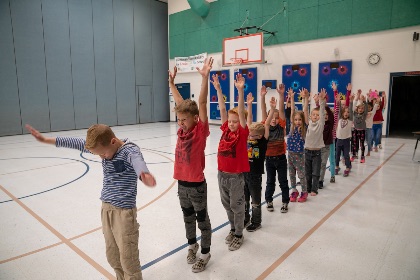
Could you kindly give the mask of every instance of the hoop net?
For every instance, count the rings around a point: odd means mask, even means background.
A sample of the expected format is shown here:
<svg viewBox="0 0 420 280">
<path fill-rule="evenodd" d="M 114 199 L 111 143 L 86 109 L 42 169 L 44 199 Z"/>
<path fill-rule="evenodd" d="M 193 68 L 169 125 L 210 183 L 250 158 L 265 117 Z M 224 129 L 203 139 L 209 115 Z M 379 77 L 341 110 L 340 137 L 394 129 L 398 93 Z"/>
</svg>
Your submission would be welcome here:
<svg viewBox="0 0 420 280">
<path fill-rule="evenodd" d="M 242 64 L 243 60 L 242 58 L 230 58 L 231 63 L 229 63 L 233 66 L 238 66 Z"/>
</svg>

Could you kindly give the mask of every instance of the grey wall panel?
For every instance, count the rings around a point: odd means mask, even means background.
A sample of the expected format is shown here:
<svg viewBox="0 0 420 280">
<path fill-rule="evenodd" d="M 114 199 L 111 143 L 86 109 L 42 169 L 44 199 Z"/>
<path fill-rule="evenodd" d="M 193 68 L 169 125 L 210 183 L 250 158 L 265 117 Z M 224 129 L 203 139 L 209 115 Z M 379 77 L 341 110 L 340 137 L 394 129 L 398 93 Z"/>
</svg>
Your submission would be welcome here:
<svg viewBox="0 0 420 280">
<path fill-rule="evenodd" d="M 152 23 L 151 2 L 156 2 L 153 0 L 134 0 L 134 29 L 135 51 L 136 84 L 137 85 L 152 85 L 152 78 L 153 56 L 151 55 L 152 51 Z"/>
<path fill-rule="evenodd" d="M 153 92 L 154 102 L 153 103 L 154 121 L 169 121 L 169 102 L 167 76 L 167 71 L 169 66 L 168 57 L 168 4 L 157 1 L 151 1 L 152 13 L 152 45 L 153 67 Z"/>
<path fill-rule="evenodd" d="M 13 40 L 12 28 L 9 5 L 9 1 L 0 1 L 0 62 L 0 136 L 9 135 L 21 134 L 22 130 L 20 114 L 19 99 L 17 81 Z"/>
<path fill-rule="evenodd" d="M 93 124 L 97 123 L 96 99 L 95 86 L 94 60 L 93 41 L 92 10 L 91 1 L 81 0 L 68 0 L 69 12 L 70 35 L 71 51 L 72 71 L 75 117 L 76 128 L 86 128 Z"/>
<path fill-rule="evenodd" d="M 67 0 L 42 0 L 42 6 L 44 33 L 47 78 L 49 102 L 51 129 L 53 131 L 75 129 L 74 101 L 73 99 L 70 50 L 68 11 Z"/>
<path fill-rule="evenodd" d="M 36 0 L 11 0 L 11 10 L 15 49 L 21 114 L 23 124 L 30 123 L 41 131 L 50 131 L 49 110 L 48 105 L 45 60 L 42 19 L 41 6 L 41 2 Z"/>
<path fill-rule="evenodd" d="M 117 124 L 116 98 L 115 83 L 114 47 L 113 28 L 113 11 L 112 0 L 92 0 L 93 16 L 94 47 L 95 61 L 96 90 L 97 100 L 97 106 L 98 122 L 112 126 Z"/>
<path fill-rule="evenodd" d="M 115 54 L 116 83 L 117 103 L 118 125 L 128 124 L 133 124 L 137 123 L 137 108 L 135 85 L 134 45 L 133 26 L 133 4 L 131 0 L 113 0 L 114 20 L 114 32 Z"/>
</svg>

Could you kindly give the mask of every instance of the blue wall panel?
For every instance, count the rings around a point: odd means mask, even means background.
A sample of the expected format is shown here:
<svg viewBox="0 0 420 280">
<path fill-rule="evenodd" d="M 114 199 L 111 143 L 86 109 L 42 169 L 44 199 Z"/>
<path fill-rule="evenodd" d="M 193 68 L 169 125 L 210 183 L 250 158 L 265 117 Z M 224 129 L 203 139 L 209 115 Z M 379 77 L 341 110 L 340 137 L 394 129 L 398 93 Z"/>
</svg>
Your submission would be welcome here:
<svg viewBox="0 0 420 280">
<path fill-rule="evenodd" d="M 120 125 L 137 123 L 137 100 L 135 88 L 135 76 L 134 53 L 133 17 L 133 6 L 132 1 L 127 0 L 113 1 L 114 19 L 114 32 L 115 54 L 116 82 L 117 106 L 118 124 Z"/>
<path fill-rule="evenodd" d="M 153 52 L 152 45 L 152 14 L 151 1 L 150 0 L 146 1 L 134 1 L 134 27 L 135 57 L 136 79 L 136 85 L 152 85 L 153 65 L 153 55 L 144 55 L 146 54 L 150 54 Z M 161 56 L 166 59 L 168 55 L 163 55 L 166 53 L 160 53 Z M 165 31 L 160 31 L 163 33 Z M 167 25 L 165 28 L 167 29 Z"/>
<path fill-rule="evenodd" d="M 116 102 L 115 79 L 114 48 L 112 0 L 92 0 L 93 18 L 94 45 L 95 63 L 96 90 L 98 122 L 112 126 L 117 124 Z"/>
<path fill-rule="evenodd" d="M 44 34 L 46 63 L 50 115 L 51 131 L 75 129 L 72 83 L 70 49 L 69 26 L 67 0 L 42 0 L 42 7 Z"/>
<path fill-rule="evenodd" d="M 46 76 L 45 60 L 41 6 L 41 2 L 32 0 L 23 0 L 19 1 L 10 1 L 14 38 L 18 83 L 21 111 L 21 116 L 23 124 L 30 123 L 41 131 L 50 131 L 50 126 L 48 102 Z"/>
<path fill-rule="evenodd" d="M 96 98 L 95 87 L 94 59 L 93 42 L 92 13 L 91 1 L 79 0 L 68 0 L 69 10 L 70 33 L 71 47 L 72 70 L 73 84 L 74 102 L 75 114 L 75 120 L 76 128 L 86 128 L 97 122 Z"/>
<path fill-rule="evenodd" d="M 21 134 L 22 130 L 20 114 L 19 99 L 17 81 L 13 40 L 12 27 L 9 7 L 9 3 L 6 1 L 0 1 L 0 62 L 0 136 L 7 135 Z"/>
</svg>

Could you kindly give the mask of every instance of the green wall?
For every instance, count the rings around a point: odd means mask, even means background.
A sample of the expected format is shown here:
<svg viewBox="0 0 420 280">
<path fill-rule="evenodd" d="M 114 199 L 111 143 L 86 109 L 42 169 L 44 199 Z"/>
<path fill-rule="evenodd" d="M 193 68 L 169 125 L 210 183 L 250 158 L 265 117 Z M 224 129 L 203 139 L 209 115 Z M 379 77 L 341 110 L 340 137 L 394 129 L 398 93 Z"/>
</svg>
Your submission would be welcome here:
<svg viewBox="0 0 420 280">
<path fill-rule="evenodd" d="M 363 33 L 412 26 L 420 24 L 420 0 L 290 0 L 286 1 L 280 0 L 220 0 L 211 3 L 210 12 L 206 18 L 202 18 L 189 9 L 169 16 L 170 50 L 170 57 L 188 56 L 204 52 L 213 53 L 222 51 L 222 39 L 239 35 L 239 33 L 232 31 L 241 26 L 246 17 L 246 11 L 249 10 L 249 22 L 243 26 L 260 26 L 280 10 L 286 5 L 286 13 L 278 15 L 263 27 L 265 30 L 277 32 L 275 36 L 267 40 L 264 45 L 271 45 Z"/>
</svg>

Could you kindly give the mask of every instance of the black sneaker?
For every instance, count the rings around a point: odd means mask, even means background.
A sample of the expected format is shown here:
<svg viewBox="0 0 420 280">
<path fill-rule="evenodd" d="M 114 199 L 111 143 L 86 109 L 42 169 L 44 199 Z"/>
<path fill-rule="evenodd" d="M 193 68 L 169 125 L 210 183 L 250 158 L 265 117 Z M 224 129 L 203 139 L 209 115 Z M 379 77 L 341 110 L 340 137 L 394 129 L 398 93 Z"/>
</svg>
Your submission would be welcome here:
<svg viewBox="0 0 420 280">
<path fill-rule="evenodd" d="M 319 181 L 319 187 L 317 188 L 322 189 L 323 189 L 324 185 L 323 187 L 323 181 Z"/>
<path fill-rule="evenodd" d="M 282 214 L 283 213 L 287 213 L 288 211 L 288 203 L 283 203 L 283 204 L 280 210 Z"/>
<path fill-rule="evenodd" d="M 274 211 L 273 202 L 267 202 L 267 209 L 269 212 L 273 212 Z"/>
<path fill-rule="evenodd" d="M 250 220 L 245 220 L 244 223 L 244 228 L 245 228 L 250 224 Z"/>
<path fill-rule="evenodd" d="M 331 177 L 330 182 L 331 183 L 335 183 L 335 177 Z"/>
<path fill-rule="evenodd" d="M 246 226 L 246 230 L 249 232 L 253 232 L 261 228 L 261 224 L 257 224 L 251 223 L 247 228 Z"/>
</svg>

